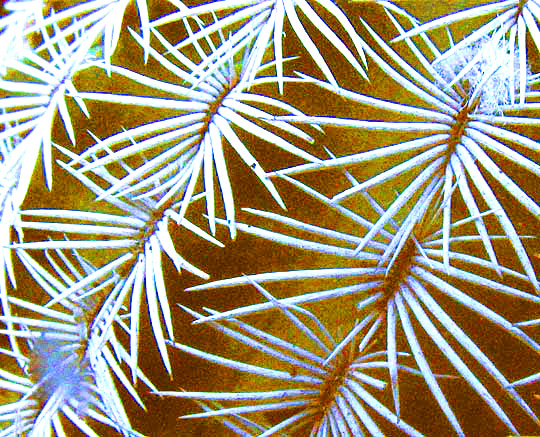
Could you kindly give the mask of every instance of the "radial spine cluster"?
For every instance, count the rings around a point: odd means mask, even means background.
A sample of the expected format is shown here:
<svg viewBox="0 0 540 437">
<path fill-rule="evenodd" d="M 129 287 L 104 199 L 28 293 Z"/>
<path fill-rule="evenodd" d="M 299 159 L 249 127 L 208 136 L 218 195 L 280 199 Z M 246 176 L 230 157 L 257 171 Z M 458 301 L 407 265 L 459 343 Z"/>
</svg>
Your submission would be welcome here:
<svg viewBox="0 0 540 437">
<path fill-rule="evenodd" d="M 481 435 L 540 435 L 539 399 L 540 251 L 540 0 L 445 2 L 416 1 L 248 0 L 59 0 L 55 2 L 7 0 L 0 9 L 0 436 L 204 435 L 287 436 Z"/>
</svg>

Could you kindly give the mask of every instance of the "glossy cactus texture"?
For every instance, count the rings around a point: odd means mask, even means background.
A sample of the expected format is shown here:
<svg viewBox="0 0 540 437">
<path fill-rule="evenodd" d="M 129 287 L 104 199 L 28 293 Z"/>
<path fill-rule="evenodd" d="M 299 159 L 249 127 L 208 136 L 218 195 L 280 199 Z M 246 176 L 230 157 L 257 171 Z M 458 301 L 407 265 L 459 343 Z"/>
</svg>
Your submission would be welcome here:
<svg viewBox="0 0 540 437">
<path fill-rule="evenodd" d="M 422 1 L 242 0 L 194 1 L 165 0 L 3 1 L 0 20 L 0 436 L 207 435 L 231 436 L 540 435 L 539 287 L 540 249 L 540 119 L 539 115 L 540 3 L 536 0 L 437 2 Z"/>
</svg>

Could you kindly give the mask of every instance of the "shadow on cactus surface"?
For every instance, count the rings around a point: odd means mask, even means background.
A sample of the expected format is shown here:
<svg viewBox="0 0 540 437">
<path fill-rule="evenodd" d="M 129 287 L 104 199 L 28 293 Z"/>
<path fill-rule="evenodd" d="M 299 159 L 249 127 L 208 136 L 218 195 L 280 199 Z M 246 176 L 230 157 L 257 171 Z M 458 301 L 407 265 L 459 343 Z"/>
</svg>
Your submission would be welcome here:
<svg viewBox="0 0 540 437">
<path fill-rule="evenodd" d="M 540 264 L 540 93 L 540 2 L 533 0 L 434 2 L 423 1 L 231 0 L 198 2 L 173 0 L 6 1 L 0 13 L 0 181 L 0 436 L 83 435 L 355 436 L 368 435 L 540 435 L 540 288 L 537 281 Z"/>
</svg>

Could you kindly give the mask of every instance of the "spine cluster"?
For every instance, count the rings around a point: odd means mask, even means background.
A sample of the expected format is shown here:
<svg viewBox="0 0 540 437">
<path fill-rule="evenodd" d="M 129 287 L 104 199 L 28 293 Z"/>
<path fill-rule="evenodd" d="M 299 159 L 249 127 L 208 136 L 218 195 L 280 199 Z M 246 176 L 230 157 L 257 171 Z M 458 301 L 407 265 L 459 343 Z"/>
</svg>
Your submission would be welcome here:
<svg viewBox="0 0 540 437">
<path fill-rule="evenodd" d="M 540 191 L 538 81 L 540 1 L 506 0 L 430 16 L 421 2 L 301 0 L 153 1 L 102 0 L 53 2 L 8 0 L 0 15 L 0 435 L 238 435 L 251 436 L 472 435 L 481 423 L 487 435 L 534 434 L 540 427 L 535 387 L 539 380 L 538 352 Z M 192 407 L 167 416 L 174 398 L 192 400 Z M 210 331 L 212 353 L 199 345 L 201 326 Z M 215 364 L 237 374 L 224 380 Z M 188 297 L 202 308 L 186 306 Z"/>
</svg>

